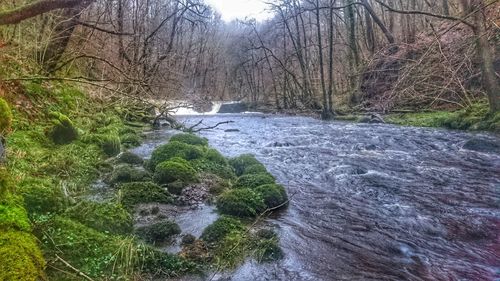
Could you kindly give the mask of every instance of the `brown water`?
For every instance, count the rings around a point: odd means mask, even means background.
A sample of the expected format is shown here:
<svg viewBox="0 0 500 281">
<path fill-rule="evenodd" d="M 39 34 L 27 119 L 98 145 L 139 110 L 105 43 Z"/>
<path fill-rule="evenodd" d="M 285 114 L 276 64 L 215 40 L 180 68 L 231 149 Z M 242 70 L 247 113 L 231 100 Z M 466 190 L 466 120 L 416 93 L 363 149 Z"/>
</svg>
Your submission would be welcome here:
<svg viewBox="0 0 500 281">
<path fill-rule="evenodd" d="M 287 189 L 292 198 L 291 206 L 284 212 L 267 220 L 277 228 L 285 255 L 283 260 L 268 264 L 258 264 L 250 260 L 235 271 L 216 277 L 221 280 L 484 280 L 500 280 L 500 155 L 480 153 L 461 149 L 464 142 L 477 135 L 444 130 L 399 127 L 390 125 L 369 125 L 329 122 L 300 117 L 282 117 L 258 115 L 217 115 L 212 117 L 183 117 L 183 121 L 190 124 L 198 122 L 202 118 L 207 125 L 232 119 L 235 123 L 202 133 L 213 146 L 229 157 L 251 152 L 257 156 Z M 150 144 L 138 151 L 146 156 L 158 142 L 164 140 L 167 132 L 156 132 Z M 491 135 L 478 135 L 482 138 L 496 139 Z M 239 129 L 239 132 L 225 132 L 224 129 Z"/>
</svg>

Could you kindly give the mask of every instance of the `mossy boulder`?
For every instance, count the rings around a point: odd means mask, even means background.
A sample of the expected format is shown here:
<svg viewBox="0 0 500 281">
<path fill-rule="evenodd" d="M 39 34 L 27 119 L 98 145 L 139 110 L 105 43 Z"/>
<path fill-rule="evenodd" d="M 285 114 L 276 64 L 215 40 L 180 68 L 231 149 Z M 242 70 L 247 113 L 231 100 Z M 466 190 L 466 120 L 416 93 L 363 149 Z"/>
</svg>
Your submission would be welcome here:
<svg viewBox="0 0 500 281">
<path fill-rule="evenodd" d="M 117 234 L 129 234 L 133 228 L 133 224 L 132 217 L 122 205 L 114 203 L 102 203 L 87 201 L 83 201 L 68 209 L 65 213 L 68 217 L 73 219 L 89 227 L 91 227 L 97 230 Z"/>
<path fill-rule="evenodd" d="M 137 235 L 146 241 L 150 243 L 164 243 L 171 242 L 173 237 L 181 233 L 181 229 L 175 222 L 167 220 L 150 225 L 146 226 L 140 227 L 136 230 Z"/>
<path fill-rule="evenodd" d="M 101 144 L 100 144 L 103 151 L 108 157 L 113 157 L 117 155 L 121 152 L 121 141 L 118 135 L 114 134 L 109 134 L 107 135 L 103 135 L 101 138 Z"/>
<path fill-rule="evenodd" d="M 253 165 L 257 165 L 261 164 L 253 155 L 249 154 L 244 154 L 237 157 L 233 158 L 229 160 L 229 164 L 233 167 L 237 176 L 241 176 L 248 167 Z"/>
<path fill-rule="evenodd" d="M 11 230 L 0 231 L 0 255 L 1 259 L 0 266 L 0 280 L 21 280 L 26 281 L 47 280 L 44 273 L 45 265 L 45 261 L 41 252 L 39 249 L 36 238 L 30 234 L 26 232 Z"/>
<path fill-rule="evenodd" d="M 49 130 L 48 135 L 53 142 L 58 145 L 62 145 L 70 143 L 77 139 L 79 135 L 78 131 L 71 120 L 65 115 L 61 113 L 57 112 L 51 112 L 50 116 L 52 120 L 52 128 Z"/>
<path fill-rule="evenodd" d="M 187 185 L 186 183 L 180 180 L 176 180 L 176 181 L 166 184 L 166 187 L 167 189 L 171 194 L 180 195 L 182 194 L 182 192 Z"/>
<path fill-rule="evenodd" d="M 213 223 L 206 228 L 205 229 L 200 238 L 208 243 L 217 243 L 223 240 L 227 236 L 232 233 L 241 233 L 245 231 L 245 226 L 238 219 L 227 216 L 222 216 Z"/>
<path fill-rule="evenodd" d="M 4 99 L 0 98 L 0 136 L 5 136 L 11 129 L 13 118 L 12 112 L 9 105 Z"/>
<path fill-rule="evenodd" d="M 29 232 L 31 231 L 31 227 L 26 210 L 24 209 L 23 202 L 22 198 L 17 196 L 9 195 L 0 200 L 0 230 L 16 230 Z"/>
<path fill-rule="evenodd" d="M 171 196 L 169 192 L 164 189 L 156 184 L 151 182 L 135 182 L 133 183 L 126 183 L 121 186 L 121 191 L 122 203 L 124 206 L 129 208 L 141 203 L 170 203 L 173 201 Z"/>
<path fill-rule="evenodd" d="M 206 150 L 204 158 L 211 162 L 221 165 L 228 165 L 228 161 L 227 160 L 220 152 L 215 149 L 211 148 L 210 148 Z"/>
<path fill-rule="evenodd" d="M 273 184 L 268 184 L 266 185 L 262 185 L 256 188 L 255 187 L 255 191 L 261 195 L 267 208 L 275 208 L 287 202 L 288 198 L 285 188 L 281 185 Z"/>
<path fill-rule="evenodd" d="M 202 148 L 192 145 L 175 141 L 171 141 L 170 143 L 160 146 L 152 152 L 151 159 L 147 163 L 147 167 L 150 171 L 154 171 L 157 165 L 168 160 L 172 158 L 177 157 L 187 160 L 192 160 L 202 158 L 204 155 Z"/>
<path fill-rule="evenodd" d="M 23 183 L 23 186 L 20 190 L 20 194 L 23 196 L 26 208 L 30 215 L 35 214 L 46 214 L 50 213 L 53 214 L 58 213 L 65 209 L 68 204 L 68 201 L 64 193 L 61 188 L 44 181 L 36 179 L 32 179 Z"/>
<path fill-rule="evenodd" d="M 133 165 L 142 165 L 144 162 L 144 160 L 138 155 L 129 151 L 126 151 L 118 155 L 117 160 L 118 162 Z"/>
<path fill-rule="evenodd" d="M 225 192 L 219 196 L 217 200 L 216 205 L 219 211 L 223 214 L 235 216 L 240 217 L 254 217 L 258 215 L 266 209 L 266 206 L 263 199 L 260 194 L 248 188 L 241 188 L 239 189 L 233 189 Z"/>
<path fill-rule="evenodd" d="M 200 137 L 195 135 L 196 134 L 184 133 L 180 133 L 182 134 L 177 134 L 171 137 L 170 141 L 172 142 L 175 141 L 192 145 L 203 146 L 208 146 L 208 140 L 205 138 Z"/>
<path fill-rule="evenodd" d="M 279 245 L 279 239 L 277 235 L 274 231 L 270 230 L 259 230 L 256 234 L 253 240 L 253 248 L 255 249 L 254 254 L 255 259 L 259 262 L 268 262 L 275 261 L 281 259 L 284 255 L 282 250 Z"/>
<path fill-rule="evenodd" d="M 129 148 L 132 147 L 136 147 L 140 145 L 141 143 L 141 137 L 135 133 L 128 133 L 120 136 L 121 144 L 125 147 Z"/>
<path fill-rule="evenodd" d="M 268 173 L 262 173 L 258 174 L 249 174 L 239 177 L 233 187 L 236 188 L 256 188 L 259 186 L 269 184 L 274 184 L 275 180 L 273 176 Z"/>
<path fill-rule="evenodd" d="M 5 167 L 1 167 L 0 165 L 0 198 L 2 198 L 7 192 L 11 192 L 13 188 L 13 186 L 10 174 Z"/>
<path fill-rule="evenodd" d="M 201 173 L 207 173 L 216 175 L 224 179 L 230 180 L 234 180 L 236 179 L 236 175 L 232 167 L 226 164 L 220 164 L 215 162 L 209 161 L 209 160 L 205 158 L 200 158 L 202 159 L 197 159 L 190 162 L 195 170 L 196 170 Z"/>
<path fill-rule="evenodd" d="M 171 183 L 177 181 L 181 181 L 187 183 L 192 182 L 196 182 L 198 179 L 196 171 L 189 163 L 182 163 L 175 161 L 166 161 L 157 165 L 153 178 L 154 178 L 154 181 L 160 184 L 166 184 Z"/>
<path fill-rule="evenodd" d="M 133 182 L 147 181 L 151 180 L 151 174 L 147 171 L 132 167 L 128 165 L 120 165 L 115 167 L 108 180 L 109 183 L 114 184 Z"/>
<path fill-rule="evenodd" d="M 244 170 L 243 175 L 250 174 L 257 174 L 268 173 L 268 172 L 265 166 L 261 164 L 257 164 L 249 166 Z"/>
</svg>

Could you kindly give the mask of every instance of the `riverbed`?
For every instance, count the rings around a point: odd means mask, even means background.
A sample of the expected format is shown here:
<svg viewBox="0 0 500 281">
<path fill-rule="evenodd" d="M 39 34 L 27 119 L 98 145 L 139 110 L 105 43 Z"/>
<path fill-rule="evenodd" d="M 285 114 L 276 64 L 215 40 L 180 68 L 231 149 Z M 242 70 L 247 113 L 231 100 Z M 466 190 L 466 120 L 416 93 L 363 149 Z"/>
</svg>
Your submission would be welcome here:
<svg viewBox="0 0 500 281">
<path fill-rule="evenodd" d="M 285 256 L 278 263 L 258 264 L 250 260 L 234 271 L 216 276 L 215 280 L 463 280 L 500 280 L 500 155 L 476 152 L 462 149 L 463 143 L 474 137 L 497 140 L 498 136 L 434 129 L 319 121 L 313 118 L 263 115 L 259 114 L 179 117 L 179 121 L 194 125 L 202 119 L 207 126 L 226 121 L 235 121 L 214 129 L 200 132 L 213 146 L 229 157 L 245 153 L 253 153 L 287 189 L 292 201 L 287 210 L 271 217 L 266 222 L 276 227 Z M 135 151 L 147 158 L 155 146 L 166 141 L 171 131 L 152 132 L 148 141 Z"/>
</svg>

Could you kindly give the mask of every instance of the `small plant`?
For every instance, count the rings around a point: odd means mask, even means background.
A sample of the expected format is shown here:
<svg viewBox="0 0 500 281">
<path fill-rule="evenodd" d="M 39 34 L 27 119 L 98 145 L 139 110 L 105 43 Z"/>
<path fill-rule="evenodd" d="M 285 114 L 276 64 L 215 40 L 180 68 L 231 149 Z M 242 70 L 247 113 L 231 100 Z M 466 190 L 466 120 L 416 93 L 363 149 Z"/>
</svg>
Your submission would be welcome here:
<svg viewBox="0 0 500 281">
<path fill-rule="evenodd" d="M 275 180 L 273 176 L 267 173 L 263 173 L 259 174 L 250 174 L 244 175 L 239 178 L 238 179 L 234 185 L 234 188 L 256 188 L 259 186 L 269 184 L 274 184 Z"/>
<path fill-rule="evenodd" d="M 147 168 L 151 171 L 154 171 L 157 165 L 170 159 L 176 157 L 182 158 L 186 160 L 192 160 L 200 158 L 204 156 L 203 150 L 199 147 L 192 145 L 175 141 L 172 141 L 169 143 L 161 146 L 154 150 L 150 159 L 147 164 Z"/>
<path fill-rule="evenodd" d="M 218 209 L 222 214 L 231 215 L 239 217 L 254 217 L 266 209 L 266 206 L 261 196 L 256 192 L 250 189 L 246 188 L 241 188 L 239 189 L 233 189 L 225 192 L 221 195 L 219 197 L 216 204 Z"/>
<path fill-rule="evenodd" d="M 222 216 L 204 230 L 200 238 L 208 243 L 217 243 L 221 241 L 228 235 L 235 232 L 240 233 L 245 232 L 245 227 L 238 219 L 227 216 Z"/>
<path fill-rule="evenodd" d="M 73 124 L 73 122 L 65 115 L 61 113 L 57 112 L 53 112 L 49 115 L 52 119 L 53 126 L 48 133 L 48 135 L 56 145 L 62 145 L 70 143 L 77 139 L 79 135 L 78 131 Z"/>
<path fill-rule="evenodd" d="M 198 180 L 196 173 L 192 166 L 187 163 L 181 163 L 173 161 L 168 161 L 160 163 L 155 169 L 154 178 L 156 183 L 162 184 L 166 184 L 171 183 L 177 181 L 181 181 L 186 183 L 190 182 L 194 182 Z"/>
<path fill-rule="evenodd" d="M 253 165 L 257 165 L 261 164 L 253 155 L 249 154 L 244 154 L 234 158 L 233 158 L 229 160 L 229 164 L 233 167 L 235 171 L 237 176 L 242 176 L 246 168 Z"/>
<path fill-rule="evenodd" d="M 181 229 L 175 222 L 169 221 L 161 221 L 163 222 L 156 223 L 152 225 L 141 227 L 136 230 L 136 233 L 143 239 L 148 242 L 153 243 L 162 243 L 171 242 L 173 236 L 177 235 L 181 233 Z"/>
<path fill-rule="evenodd" d="M 199 137 L 193 134 L 185 133 L 180 133 L 182 134 L 178 134 L 171 137 L 170 141 L 173 142 L 175 141 L 192 145 L 204 146 L 208 146 L 208 140 L 204 138 Z"/>
<path fill-rule="evenodd" d="M 121 186 L 122 196 L 122 203 L 125 207 L 130 208 L 137 204 L 144 203 L 171 203 L 172 199 L 170 193 L 159 186 L 151 182 L 136 182 L 132 183 L 126 183 Z"/>
</svg>

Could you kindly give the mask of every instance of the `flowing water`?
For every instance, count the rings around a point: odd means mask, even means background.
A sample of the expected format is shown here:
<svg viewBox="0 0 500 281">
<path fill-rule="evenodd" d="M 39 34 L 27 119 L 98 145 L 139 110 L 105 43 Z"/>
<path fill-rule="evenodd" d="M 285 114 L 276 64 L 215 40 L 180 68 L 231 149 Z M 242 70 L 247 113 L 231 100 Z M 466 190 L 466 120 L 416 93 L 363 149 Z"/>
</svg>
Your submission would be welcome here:
<svg viewBox="0 0 500 281">
<path fill-rule="evenodd" d="M 235 156 L 245 153 L 253 153 L 286 188 L 292 199 L 289 209 L 267 220 L 276 226 L 285 255 L 283 260 L 268 264 L 259 264 L 249 261 L 227 276 L 224 280 L 487 280 L 500 280 L 500 155 L 475 152 L 462 149 L 464 142 L 478 135 L 445 130 L 401 127 L 389 125 L 369 125 L 321 121 L 303 117 L 286 117 L 262 115 L 216 115 L 181 117 L 181 121 L 193 125 L 203 118 L 205 124 L 211 125 L 231 119 L 234 123 L 200 133 L 209 139 L 211 145 L 227 156 Z M 155 134 L 157 142 L 163 140 L 167 131 Z M 151 146 L 141 152 L 146 155 L 152 150 Z M 496 139 L 491 135 L 480 135 L 481 138 Z M 240 131 L 225 132 L 226 128 Z"/>
</svg>

